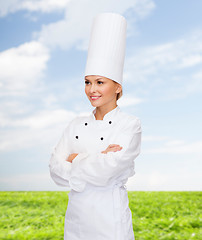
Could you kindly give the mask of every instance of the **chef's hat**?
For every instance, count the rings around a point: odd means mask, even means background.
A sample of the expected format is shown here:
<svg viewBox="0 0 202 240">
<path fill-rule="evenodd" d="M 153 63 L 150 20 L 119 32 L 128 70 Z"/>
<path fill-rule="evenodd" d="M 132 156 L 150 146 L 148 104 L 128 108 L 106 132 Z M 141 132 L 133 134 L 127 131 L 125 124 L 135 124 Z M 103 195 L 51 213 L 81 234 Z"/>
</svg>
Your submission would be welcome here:
<svg viewBox="0 0 202 240">
<path fill-rule="evenodd" d="M 92 25 L 89 45 L 88 50 L 88 54 L 85 72 L 85 76 L 90 75 L 99 75 L 113 80 L 121 84 L 122 84 L 123 72 L 125 54 L 126 36 L 126 31 L 127 23 L 125 18 L 121 15 L 117 13 L 100 13 L 95 17 Z"/>
</svg>

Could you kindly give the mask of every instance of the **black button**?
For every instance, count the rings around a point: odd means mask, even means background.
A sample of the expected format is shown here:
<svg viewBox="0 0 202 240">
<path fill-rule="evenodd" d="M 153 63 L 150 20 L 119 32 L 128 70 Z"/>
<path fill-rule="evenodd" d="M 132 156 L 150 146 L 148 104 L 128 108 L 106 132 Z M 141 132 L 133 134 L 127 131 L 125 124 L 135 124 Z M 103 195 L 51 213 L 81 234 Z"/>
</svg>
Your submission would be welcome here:
<svg viewBox="0 0 202 240">
<path fill-rule="evenodd" d="M 113 123 L 111 122 L 113 121 L 109 121 L 109 124 Z"/>
<path fill-rule="evenodd" d="M 103 137 L 101 137 L 101 140 L 103 140 Z"/>
<path fill-rule="evenodd" d="M 87 123 L 84 124 L 87 125 Z"/>
<path fill-rule="evenodd" d="M 76 136 L 76 139 L 78 139 L 78 136 Z"/>
</svg>

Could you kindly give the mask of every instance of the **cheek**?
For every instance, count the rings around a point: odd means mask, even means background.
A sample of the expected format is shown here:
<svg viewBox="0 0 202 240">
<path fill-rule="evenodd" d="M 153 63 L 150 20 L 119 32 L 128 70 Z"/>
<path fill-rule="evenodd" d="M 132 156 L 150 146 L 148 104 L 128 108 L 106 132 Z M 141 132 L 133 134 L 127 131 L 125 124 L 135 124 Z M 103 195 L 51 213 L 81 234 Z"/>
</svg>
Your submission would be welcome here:
<svg viewBox="0 0 202 240">
<path fill-rule="evenodd" d="M 88 93 L 88 89 L 85 85 L 85 93 L 87 96 Z"/>
<path fill-rule="evenodd" d="M 114 95 L 114 88 L 110 86 L 105 86 L 104 88 L 103 86 L 102 92 L 105 96 L 109 96 Z"/>
</svg>

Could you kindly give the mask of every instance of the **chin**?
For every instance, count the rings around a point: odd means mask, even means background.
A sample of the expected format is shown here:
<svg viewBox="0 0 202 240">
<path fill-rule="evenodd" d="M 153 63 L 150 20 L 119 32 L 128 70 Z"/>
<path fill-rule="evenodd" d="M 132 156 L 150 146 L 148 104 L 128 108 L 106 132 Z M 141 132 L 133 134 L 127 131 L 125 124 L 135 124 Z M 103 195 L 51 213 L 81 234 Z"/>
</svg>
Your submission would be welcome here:
<svg viewBox="0 0 202 240">
<path fill-rule="evenodd" d="M 98 107 L 102 105 L 102 103 L 98 103 L 98 102 L 91 101 L 91 99 L 89 99 L 90 102 L 93 107 Z"/>
<path fill-rule="evenodd" d="M 101 104 L 91 102 L 91 105 L 94 107 L 99 107 Z"/>
</svg>

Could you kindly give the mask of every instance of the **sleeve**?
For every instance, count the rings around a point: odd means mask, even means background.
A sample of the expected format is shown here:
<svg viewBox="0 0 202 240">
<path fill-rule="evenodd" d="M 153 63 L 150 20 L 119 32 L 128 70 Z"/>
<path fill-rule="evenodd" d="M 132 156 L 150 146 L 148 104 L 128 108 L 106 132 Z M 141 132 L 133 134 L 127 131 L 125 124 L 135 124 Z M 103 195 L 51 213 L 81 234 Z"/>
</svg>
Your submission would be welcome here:
<svg viewBox="0 0 202 240">
<path fill-rule="evenodd" d="M 118 144 L 123 147 L 122 150 L 115 152 L 109 152 L 106 154 L 100 152 L 92 153 L 80 153 L 73 159 L 69 182 L 70 187 L 76 191 L 81 192 L 83 191 L 87 182 L 92 184 L 96 186 L 105 186 L 109 184 L 111 180 L 120 175 L 126 170 L 134 166 L 134 162 L 135 158 L 139 155 L 140 151 L 141 141 L 141 124 L 139 119 L 135 118 L 128 122 L 126 126 L 120 130 L 119 136 L 118 136 L 115 141 L 110 144 Z"/>
<path fill-rule="evenodd" d="M 50 175 L 53 180 L 57 185 L 62 186 L 70 187 L 69 183 L 68 179 L 69 180 L 71 169 L 71 163 L 67 161 L 66 160 L 70 153 L 69 144 L 69 135 L 70 123 L 65 129 L 59 141 L 52 151 L 51 157 L 49 163 L 49 167 Z"/>
</svg>

